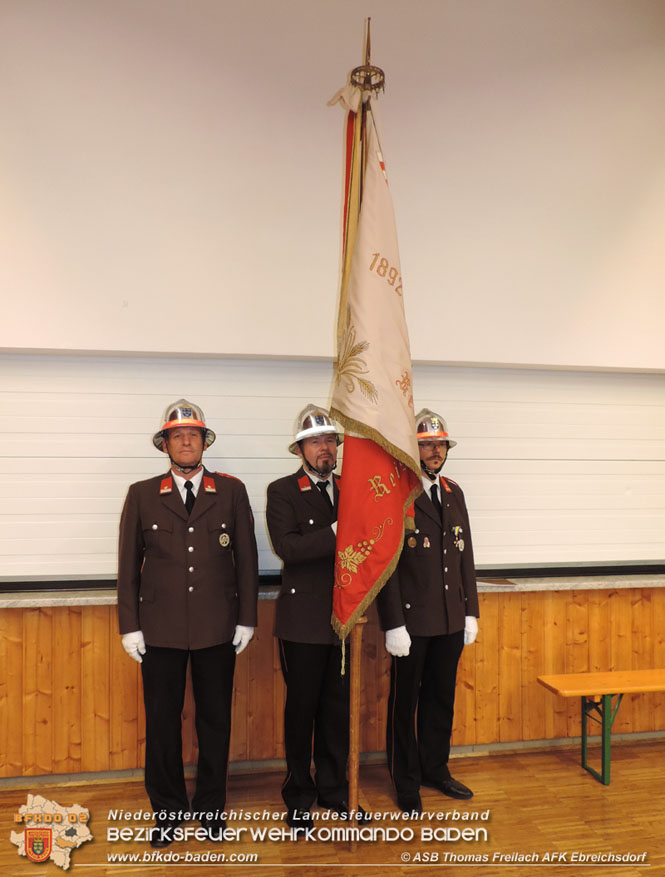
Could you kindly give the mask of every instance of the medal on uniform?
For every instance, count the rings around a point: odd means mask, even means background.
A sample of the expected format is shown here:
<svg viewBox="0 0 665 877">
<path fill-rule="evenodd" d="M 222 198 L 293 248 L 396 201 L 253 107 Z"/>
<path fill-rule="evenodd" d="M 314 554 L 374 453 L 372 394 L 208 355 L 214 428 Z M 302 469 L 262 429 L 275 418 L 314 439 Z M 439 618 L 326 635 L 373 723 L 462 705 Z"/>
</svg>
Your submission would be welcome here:
<svg viewBox="0 0 665 877">
<path fill-rule="evenodd" d="M 226 533 L 222 533 L 219 538 L 219 542 L 221 546 L 221 547 L 225 548 L 229 546 L 230 542 L 230 536 Z"/>
<path fill-rule="evenodd" d="M 416 537 L 412 536 L 408 538 L 407 543 L 410 548 L 412 548 L 416 547 L 417 542 Z"/>
<path fill-rule="evenodd" d="M 464 541 L 461 535 L 463 531 L 463 527 L 456 525 L 452 527 L 454 539 L 454 545 L 461 553 L 464 549 Z"/>
<path fill-rule="evenodd" d="M 423 543 L 423 547 L 426 548 L 426 549 L 431 547 L 431 545 L 430 541 L 428 537 L 424 537 Z"/>
</svg>

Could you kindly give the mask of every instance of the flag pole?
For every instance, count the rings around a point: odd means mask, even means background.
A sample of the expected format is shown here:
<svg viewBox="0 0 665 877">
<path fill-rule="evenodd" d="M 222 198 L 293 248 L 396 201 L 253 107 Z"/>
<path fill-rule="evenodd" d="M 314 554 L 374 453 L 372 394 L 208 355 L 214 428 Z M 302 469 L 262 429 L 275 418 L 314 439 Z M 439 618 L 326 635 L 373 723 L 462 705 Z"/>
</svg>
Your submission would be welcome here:
<svg viewBox="0 0 665 877">
<path fill-rule="evenodd" d="M 363 626 L 368 620 L 363 614 L 352 628 L 350 634 L 350 677 L 349 752 L 348 766 L 349 780 L 349 811 L 356 814 L 356 822 L 358 822 L 359 792 L 360 715 L 362 642 Z M 353 69 L 350 75 L 351 84 L 358 86 L 362 91 L 375 94 L 384 89 L 385 81 L 385 73 L 379 68 L 371 65 L 371 46 L 370 27 L 371 17 L 366 22 L 364 56 L 364 64 Z M 366 162 L 366 108 L 364 100 L 359 108 L 360 116 L 360 149 L 361 149 L 359 194 L 358 203 L 362 200 L 363 181 Z M 356 844 L 353 840 L 349 842 L 351 851 L 355 850 Z"/>
</svg>

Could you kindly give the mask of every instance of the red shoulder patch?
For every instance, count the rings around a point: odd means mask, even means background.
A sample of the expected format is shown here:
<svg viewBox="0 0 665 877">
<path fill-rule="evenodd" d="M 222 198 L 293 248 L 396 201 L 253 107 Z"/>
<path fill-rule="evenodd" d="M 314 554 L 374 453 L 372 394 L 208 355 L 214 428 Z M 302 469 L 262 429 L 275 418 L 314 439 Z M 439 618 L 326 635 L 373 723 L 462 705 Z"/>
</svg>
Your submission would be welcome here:
<svg viewBox="0 0 665 877">
<path fill-rule="evenodd" d="M 215 474 L 223 477 L 230 478 L 234 480 L 240 481 L 242 480 L 238 478 L 227 473 L 217 472 L 215 472 Z"/>
<path fill-rule="evenodd" d="M 168 476 L 161 480 L 160 487 L 160 495 L 168 494 L 172 492 L 173 488 L 173 481 L 171 476 Z"/>
<path fill-rule="evenodd" d="M 216 493 L 216 486 L 213 478 L 208 476 L 203 476 L 203 487 L 205 493 Z"/>
<path fill-rule="evenodd" d="M 452 493 L 452 490 L 449 485 L 447 481 L 443 476 L 439 476 L 440 478 L 441 483 L 444 489 L 447 493 Z M 451 480 L 451 483 L 456 483 Z"/>
<path fill-rule="evenodd" d="M 301 492 L 308 491 L 312 489 L 312 485 L 310 480 L 307 475 L 303 475 L 302 477 L 298 479 L 298 484 Z"/>
</svg>

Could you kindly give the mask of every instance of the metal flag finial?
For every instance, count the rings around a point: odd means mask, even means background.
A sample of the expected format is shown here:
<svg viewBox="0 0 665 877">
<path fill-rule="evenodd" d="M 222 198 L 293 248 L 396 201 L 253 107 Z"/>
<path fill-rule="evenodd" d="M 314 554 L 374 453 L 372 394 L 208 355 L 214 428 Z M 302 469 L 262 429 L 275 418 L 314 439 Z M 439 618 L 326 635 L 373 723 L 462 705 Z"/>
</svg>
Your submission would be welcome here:
<svg viewBox="0 0 665 877">
<path fill-rule="evenodd" d="M 350 78 L 351 84 L 358 87 L 367 92 L 371 92 L 376 95 L 380 91 L 385 90 L 385 75 L 383 70 L 370 64 L 370 58 L 371 51 L 370 28 L 371 18 L 367 18 L 366 24 L 365 45 L 365 63 L 361 66 L 355 68 L 351 71 Z"/>
</svg>

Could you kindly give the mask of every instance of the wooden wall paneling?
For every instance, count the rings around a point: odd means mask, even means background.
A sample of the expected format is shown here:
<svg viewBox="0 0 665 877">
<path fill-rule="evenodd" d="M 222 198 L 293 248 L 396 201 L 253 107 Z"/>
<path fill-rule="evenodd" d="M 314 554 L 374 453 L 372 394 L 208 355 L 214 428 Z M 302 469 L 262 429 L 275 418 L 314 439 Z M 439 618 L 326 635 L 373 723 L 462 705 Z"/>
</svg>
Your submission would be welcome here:
<svg viewBox="0 0 665 877">
<path fill-rule="evenodd" d="M 29 775 L 49 774 L 53 769 L 53 764 L 52 651 L 53 645 L 52 622 L 52 610 L 48 608 L 36 608 L 25 611 L 23 634 L 24 687 L 23 692 L 23 754 L 24 774 Z"/>
<path fill-rule="evenodd" d="M 385 637 L 380 628 L 375 604 L 371 604 L 366 614 L 368 621 L 363 627 L 360 683 L 361 687 L 360 706 L 360 751 L 373 752 L 385 749 L 385 721 L 379 695 L 381 674 L 386 654 L 384 645 Z M 384 739 L 381 743 L 382 731 Z"/>
<path fill-rule="evenodd" d="M 587 672 L 589 665 L 588 610 L 588 591 L 573 591 L 567 593 L 567 598 L 565 604 L 565 616 L 566 632 L 565 651 L 566 655 L 565 672 L 571 673 L 578 672 Z M 568 716 L 568 727 L 567 736 L 580 735 L 580 701 L 573 698 L 567 698 Z"/>
<path fill-rule="evenodd" d="M 537 677 L 547 671 L 543 670 L 545 663 L 545 603 L 546 593 L 532 593 L 527 600 L 523 600 L 520 607 L 522 648 L 522 739 L 527 740 L 542 739 L 546 737 L 546 712 L 551 706 L 551 696 L 537 681 Z"/>
<path fill-rule="evenodd" d="M 116 614 L 112 609 L 109 613 L 109 640 L 111 684 L 110 691 L 110 727 L 109 731 L 110 747 L 110 769 L 115 770 L 132 769 L 140 766 L 138 755 L 138 699 L 137 694 L 139 686 L 140 664 L 132 659 L 124 650 L 117 628 Z"/>
<path fill-rule="evenodd" d="M 543 634 L 544 648 L 543 673 L 564 673 L 566 666 L 566 619 L 565 615 L 566 593 L 546 592 L 544 599 L 544 629 Z M 553 697 L 550 708 L 546 710 L 545 718 L 546 739 L 566 737 L 568 732 L 568 706 L 565 698 L 559 697 Z M 527 608 L 529 595 L 525 596 Z"/>
<path fill-rule="evenodd" d="M 610 635 L 612 647 L 612 664 L 611 669 L 616 670 L 632 669 L 632 648 L 631 644 L 632 626 L 631 612 L 633 603 L 631 589 L 612 591 L 610 595 L 612 607 L 611 614 Z M 628 733 L 632 727 L 633 713 L 631 698 L 625 696 L 618 712 L 613 727 L 614 733 Z"/>
<path fill-rule="evenodd" d="M 665 589 L 655 589 L 651 592 L 653 619 L 652 628 L 653 648 L 653 668 L 665 668 Z M 665 691 L 653 694 L 654 711 L 653 715 L 654 727 L 658 729 L 665 729 Z"/>
<path fill-rule="evenodd" d="M 53 772 L 58 773 L 73 773 L 81 771 L 81 609 L 77 607 L 57 607 L 52 610 L 53 614 L 53 643 L 52 666 L 53 692 Z"/>
<path fill-rule="evenodd" d="M 110 653 L 109 614 L 113 607 L 101 606 L 84 606 L 81 610 L 81 771 L 105 771 L 110 769 L 110 741 L 109 726 L 110 704 Z"/>
<path fill-rule="evenodd" d="M 251 642 L 239 659 L 246 653 L 248 668 L 248 691 L 246 725 L 247 732 L 248 756 L 249 760 L 275 759 L 275 724 L 278 720 L 273 710 L 273 696 L 272 687 L 274 682 L 272 670 L 273 660 L 273 648 L 272 601 L 260 600 L 258 606 L 258 626 Z"/>
<path fill-rule="evenodd" d="M 17 609 L 2 609 L 0 613 L 0 777 L 21 776 L 23 764 L 23 711 L 22 707 L 24 686 L 23 671 L 23 630 L 24 612 Z"/>
<path fill-rule="evenodd" d="M 650 669 L 654 667 L 653 611 L 650 589 L 636 589 L 632 591 L 631 608 L 632 629 L 631 634 L 632 659 L 631 664 L 632 669 Z M 633 717 L 631 725 L 633 731 L 637 732 L 647 730 L 653 726 L 654 694 L 647 694 L 643 696 L 635 695 L 630 696 Z"/>
<path fill-rule="evenodd" d="M 480 616 L 478 637 L 472 648 L 475 661 L 475 734 L 477 743 L 488 743 L 498 738 L 499 694 L 499 601 L 503 595 L 494 593 L 484 593 L 479 595 Z M 457 735 L 453 733 L 452 745 L 457 745 Z"/>
<path fill-rule="evenodd" d="M 499 631 L 499 709 L 498 738 L 500 742 L 509 742 L 519 740 L 521 732 L 521 641 L 520 612 L 522 595 L 517 593 L 502 593 L 499 597 L 498 627 Z"/>
<path fill-rule="evenodd" d="M 455 698 L 455 707 L 453 729 L 453 739 L 460 741 L 459 745 L 472 745 L 476 743 L 476 658 L 475 643 L 463 648 L 458 668 Z"/>
<path fill-rule="evenodd" d="M 611 670 L 611 604 L 610 595 L 607 590 L 591 590 L 587 592 L 588 608 L 589 652 L 589 663 L 588 670 L 592 672 L 596 671 L 601 672 Z"/>
</svg>

